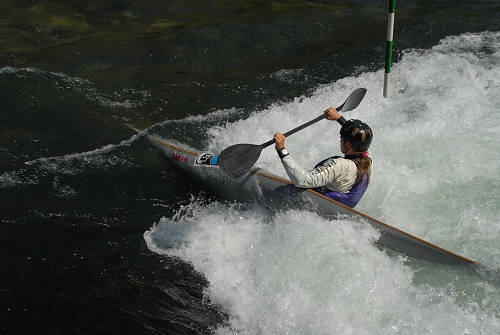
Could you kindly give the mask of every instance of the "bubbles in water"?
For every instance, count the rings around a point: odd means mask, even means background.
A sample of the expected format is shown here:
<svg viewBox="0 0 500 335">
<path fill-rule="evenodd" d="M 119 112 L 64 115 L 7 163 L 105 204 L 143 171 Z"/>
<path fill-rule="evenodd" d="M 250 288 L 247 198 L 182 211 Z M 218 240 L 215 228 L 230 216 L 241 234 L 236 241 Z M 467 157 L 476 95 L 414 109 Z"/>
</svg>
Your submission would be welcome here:
<svg viewBox="0 0 500 335">
<path fill-rule="evenodd" d="M 425 285 L 415 286 L 412 282 L 413 273 L 400 257 L 390 257 L 373 245 L 378 233 L 370 226 L 348 221 L 329 221 L 310 212 L 291 210 L 269 217 L 263 209 L 255 206 L 244 207 L 217 203 L 202 205 L 194 201 L 171 220 L 164 218 L 144 235 L 149 248 L 171 257 L 178 257 L 192 264 L 210 282 L 205 293 L 230 316 L 230 325 L 217 329 L 218 333 L 268 334 L 283 333 L 307 334 L 330 333 L 382 334 L 393 333 L 406 333 L 415 334 L 425 328 L 426 332 L 459 333 L 466 329 L 480 329 L 481 323 L 473 313 L 481 314 L 483 325 L 494 325 L 495 318 L 477 310 L 470 311 L 455 304 L 455 296 L 447 294 L 447 288 L 436 288 Z"/>
</svg>

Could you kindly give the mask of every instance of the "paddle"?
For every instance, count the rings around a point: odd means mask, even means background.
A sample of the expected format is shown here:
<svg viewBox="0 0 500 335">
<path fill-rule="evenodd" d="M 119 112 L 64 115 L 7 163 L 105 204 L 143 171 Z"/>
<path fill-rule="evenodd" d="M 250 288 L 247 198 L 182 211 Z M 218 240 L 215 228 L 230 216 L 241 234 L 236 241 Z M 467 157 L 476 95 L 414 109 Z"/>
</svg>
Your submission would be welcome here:
<svg viewBox="0 0 500 335">
<path fill-rule="evenodd" d="M 248 144 L 235 144 L 224 149 L 218 156 L 218 164 L 224 173 L 234 178 L 238 178 L 247 173 L 256 162 L 260 156 L 262 150 L 274 143 L 274 139 L 260 145 Z M 364 88 L 358 88 L 351 93 L 344 103 L 337 108 L 338 111 L 346 112 L 356 108 L 364 97 L 367 90 Z M 283 134 L 286 137 L 291 135 L 315 123 L 328 117 L 328 114 L 324 113 L 316 118 Z"/>
</svg>

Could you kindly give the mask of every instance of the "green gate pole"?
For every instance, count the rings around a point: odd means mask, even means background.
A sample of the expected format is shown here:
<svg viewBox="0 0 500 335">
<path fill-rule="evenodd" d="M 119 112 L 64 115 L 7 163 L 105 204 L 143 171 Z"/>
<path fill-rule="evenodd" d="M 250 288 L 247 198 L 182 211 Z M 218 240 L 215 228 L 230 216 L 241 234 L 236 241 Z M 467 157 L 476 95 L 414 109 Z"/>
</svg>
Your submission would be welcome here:
<svg viewBox="0 0 500 335">
<path fill-rule="evenodd" d="M 392 55 L 393 39 L 393 35 L 395 12 L 395 0 L 389 0 L 389 6 L 388 23 L 387 36 L 386 55 L 386 59 L 384 81 L 384 85 L 383 96 L 388 97 L 390 93 L 390 78 Z"/>
</svg>

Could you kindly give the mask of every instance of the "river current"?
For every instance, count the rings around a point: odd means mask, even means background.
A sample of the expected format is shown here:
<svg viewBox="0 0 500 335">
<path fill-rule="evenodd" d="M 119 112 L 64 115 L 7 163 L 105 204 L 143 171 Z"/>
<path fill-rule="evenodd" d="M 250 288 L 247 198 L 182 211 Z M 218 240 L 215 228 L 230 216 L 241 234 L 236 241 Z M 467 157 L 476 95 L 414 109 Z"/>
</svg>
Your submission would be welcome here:
<svg viewBox="0 0 500 335">
<path fill-rule="evenodd" d="M 153 0 L 116 2 L 7 1 L 0 4 L 0 38 L 0 258 L 0 333 L 7 334 L 357 334 L 498 334 L 500 330 L 500 203 L 498 174 L 500 163 L 500 5 L 495 1 L 409 1 L 397 5 L 394 60 L 390 99 L 382 98 L 384 48 L 387 6 L 385 1 L 256 1 L 240 2 L 208 1 L 161 2 Z M 358 86 L 369 90 L 359 107 L 344 116 L 365 120 L 376 134 L 371 149 L 374 162 L 373 175 L 368 191 L 355 209 L 482 264 L 476 268 L 432 264 L 376 247 L 377 231 L 358 221 L 324 219 L 312 211 L 291 209 L 271 215 L 257 204 L 226 202 L 175 168 L 131 133 L 123 124 L 129 123 L 196 149 L 217 152 L 234 143 L 261 143 L 319 115 L 329 106 L 337 106 Z M 302 167 L 312 167 L 320 159 L 339 153 L 338 124 L 322 121 L 287 139 L 287 148 Z M 272 147 L 262 152 L 258 166 L 286 178 L 286 174 Z"/>
</svg>

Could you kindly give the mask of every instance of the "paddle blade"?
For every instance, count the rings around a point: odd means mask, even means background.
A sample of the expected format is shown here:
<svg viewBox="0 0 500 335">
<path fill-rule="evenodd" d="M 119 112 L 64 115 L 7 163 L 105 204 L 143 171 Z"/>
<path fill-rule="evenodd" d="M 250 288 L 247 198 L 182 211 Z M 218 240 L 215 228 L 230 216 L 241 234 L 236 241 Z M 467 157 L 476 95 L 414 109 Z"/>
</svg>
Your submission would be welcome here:
<svg viewBox="0 0 500 335">
<path fill-rule="evenodd" d="M 234 178 L 238 178 L 246 174 L 256 162 L 260 156 L 262 149 L 262 145 L 244 144 L 237 144 L 228 147 L 221 152 L 218 157 L 218 164 L 224 173 Z"/>
<path fill-rule="evenodd" d="M 336 109 L 343 112 L 346 112 L 355 109 L 360 103 L 364 97 L 367 91 L 365 88 L 358 88 L 352 92 L 344 103 L 344 104 L 340 106 L 340 107 Z"/>
</svg>

